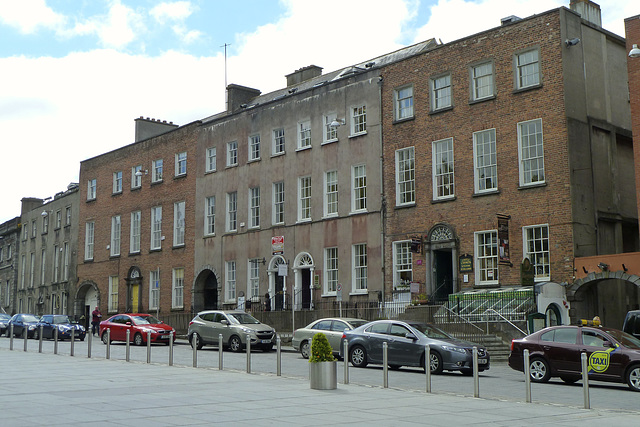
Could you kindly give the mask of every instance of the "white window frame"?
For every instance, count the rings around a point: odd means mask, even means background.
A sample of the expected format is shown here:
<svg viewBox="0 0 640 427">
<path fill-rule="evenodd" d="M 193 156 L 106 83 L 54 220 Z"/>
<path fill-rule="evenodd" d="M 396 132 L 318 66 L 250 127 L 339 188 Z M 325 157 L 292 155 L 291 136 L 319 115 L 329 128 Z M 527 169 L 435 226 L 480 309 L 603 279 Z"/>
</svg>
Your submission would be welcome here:
<svg viewBox="0 0 640 427">
<path fill-rule="evenodd" d="M 518 147 L 520 186 L 536 185 L 545 183 L 544 152 L 544 138 L 542 119 L 531 120 L 517 123 L 518 137 Z M 533 144 L 531 142 L 533 137 Z"/>
<path fill-rule="evenodd" d="M 497 158 L 497 153 L 496 132 L 495 128 L 474 132 L 473 135 L 474 174 L 474 188 L 476 194 L 498 191 Z"/>
<path fill-rule="evenodd" d="M 229 192 L 226 196 L 226 213 L 227 211 L 226 220 L 226 232 L 233 232 L 237 231 L 237 196 L 237 192 Z"/>
<path fill-rule="evenodd" d="M 57 229 L 61 228 L 62 220 L 62 215 L 61 210 L 57 210 L 56 213 L 56 223 L 55 228 Z M 71 224 L 66 224 L 69 225 Z"/>
<path fill-rule="evenodd" d="M 184 307 L 184 291 L 185 269 L 181 267 L 177 268 L 172 268 L 172 309 L 179 309 Z"/>
<path fill-rule="evenodd" d="M 113 173 L 113 193 L 115 194 L 122 193 L 122 171 L 118 171 Z"/>
<path fill-rule="evenodd" d="M 415 147 L 412 146 L 401 149 L 395 151 L 395 158 L 396 200 L 396 206 L 402 206 L 415 205 L 416 200 L 415 177 Z"/>
<path fill-rule="evenodd" d="M 141 211 L 131 211 L 130 236 L 130 247 L 129 249 L 130 253 L 140 253 L 141 233 Z"/>
<path fill-rule="evenodd" d="M 63 272 L 62 277 L 63 281 L 67 281 L 69 278 L 70 253 L 70 247 L 68 242 L 63 242 Z"/>
<path fill-rule="evenodd" d="M 225 261 L 225 302 L 236 302 L 236 260 Z"/>
<path fill-rule="evenodd" d="M 142 165 L 138 165 L 131 168 L 131 189 L 141 188 L 142 176 Z M 140 172 L 139 176 L 137 173 Z"/>
<path fill-rule="evenodd" d="M 273 202 L 272 223 L 273 225 L 284 224 L 285 220 L 285 200 L 284 181 L 273 182 Z"/>
<path fill-rule="evenodd" d="M 393 241 L 393 290 L 397 289 L 401 287 L 405 287 L 413 281 L 413 255 L 411 251 L 411 240 Z"/>
<path fill-rule="evenodd" d="M 478 101 L 491 98 L 495 96 L 494 71 L 493 61 L 485 61 L 471 66 L 469 71 L 471 83 L 470 87 L 471 91 L 470 97 L 472 101 Z"/>
<path fill-rule="evenodd" d="M 185 215 L 186 203 L 185 201 L 174 202 L 174 213 L 173 236 L 173 247 L 185 246 L 185 235 L 186 219 Z"/>
<path fill-rule="evenodd" d="M 160 280 L 160 274 L 159 270 L 151 270 L 149 273 L 149 310 L 159 309 Z"/>
<path fill-rule="evenodd" d="M 453 138 L 447 138 L 432 142 L 432 165 L 433 200 L 443 200 L 455 198 L 455 170 Z M 441 167 L 444 164 L 446 168 Z"/>
<path fill-rule="evenodd" d="M 531 263 L 534 273 L 534 282 L 546 282 L 551 280 L 550 269 L 550 253 L 549 224 L 541 224 L 522 227 L 523 237 L 523 258 L 528 258 Z"/>
<path fill-rule="evenodd" d="M 487 230 L 474 233 L 475 263 L 475 275 L 477 286 L 496 285 L 499 283 L 499 272 L 498 263 L 499 261 L 498 234 L 497 230 Z"/>
<path fill-rule="evenodd" d="M 518 52 L 514 56 L 515 86 L 517 90 L 520 90 L 539 86 L 541 82 L 540 69 L 540 57 L 538 48 L 533 48 Z"/>
<path fill-rule="evenodd" d="M 121 219 L 120 214 L 112 217 L 111 225 L 111 229 L 110 256 L 120 256 L 121 231 Z"/>
<path fill-rule="evenodd" d="M 150 250 L 161 250 L 162 234 L 162 206 L 155 206 L 151 208 L 151 217 Z"/>
<path fill-rule="evenodd" d="M 395 89 L 393 94 L 394 98 L 394 108 L 395 120 L 397 121 L 409 119 L 414 117 L 414 106 L 413 85 L 407 85 Z"/>
<path fill-rule="evenodd" d="M 339 260 L 338 253 L 339 255 L 338 247 L 324 248 L 324 295 L 332 295 L 336 294 L 339 281 Z"/>
<path fill-rule="evenodd" d="M 109 276 L 109 283 L 108 306 L 108 313 L 116 313 L 118 310 L 118 302 L 119 280 L 118 276 Z"/>
<path fill-rule="evenodd" d="M 261 139 L 260 134 L 253 134 L 248 137 L 248 161 L 256 161 L 261 159 L 261 145 L 260 143 Z"/>
<path fill-rule="evenodd" d="M 238 145 L 237 141 L 232 141 L 227 143 L 227 160 L 226 158 L 227 163 L 226 166 L 229 167 L 233 167 L 238 165 Z"/>
<path fill-rule="evenodd" d="M 297 129 L 297 149 L 302 150 L 311 148 L 311 142 L 312 144 L 311 135 L 311 123 L 310 119 L 306 119 L 298 122 Z"/>
<path fill-rule="evenodd" d="M 152 183 L 162 182 L 163 178 L 163 159 L 157 159 L 152 161 Z"/>
<path fill-rule="evenodd" d="M 85 251 L 84 257 L 85 261 L 93 260 L 94 256 L 94 240 L 95 222 L 91 221 L 85 223 Z"/>
<path fill-rule="evenodd" d="M 353 265 L 352 274 L 352 289 L 354 293 L 358 293 L 367 292 L 368 286 L 368 251 L 366 242 L 352 245 L 352 267 Z"/>
<path fill-rule="evenodd" d="M 367 123 L 366 104 L 355 106 L 350 108 L 351 114 L 351 132 L 350 136 L 355 136 L 362 135 L 367 133 Z"/>
<path fill-rule="evenodd" d="M 59 272 L 60 256 L 59 245 L 55 244 L 57 245 L 54 245 L 54 250 L 53 271 L 53 283 L 58 283 L 59 281 Z"/>
<path fill-rule="evenodd" d="M 259 259 L 255 258 L 255 259 L 248 259 L 247 292 L 247 296 L 249 300 L 253 298 L 259 298 L 260 294 L 259 279 L 260 278 Z"/>
<path fill-rule="evenodd" d="M 311 221 L 311 210 L 312 206 L 311 193 L 311 176 L 306 176 L 298 178 L 298 222 L 302 222 Z"/>
<path fill-rule="evenodd" d="M 47 234 L 48 232 L 49 219 L 49 215 L 48 213 L 42 217 L 42 232 L 43 234 Z"/>
<path fill-rule="evenodd" d="M 93 179 L 89 179 L 87 182 L 87 201 L 95 200 L 97 196 L 97 180 L 98 179 L 94 178 Z"/>
<path fill-rule="evenodd" d="M 41 258 L 40 285 L 44 285 L 45 283 L 46 262 L 46 249 L 43 248 L 41 251 Z"/>
<path fill-rule="evenodd" d="M 71 206 L 67 206 L 65 209 L 65 226 L 70 226 L 71 224 L 72 210 Z"/>
<path fill-rule="evenodd" d="M 175 156 L 175 175 L 176 177 L 181 176 L 183 176 L 187 174 L 187 153 L 185 150 L 184 152 L 176 153 Z"/>
<path fill-rule="evenodd" d="M 331 125 L 332 121 L 337 120 L 337 113 L 329 113 L 324 116 L 323 131 L 323 144 L 325 144 L 338 141 L 337 127 Z"/>
<path fill-rule="evenodd" d="M 204 232 L 205 236 L 211 236 L 215 235 L 215 207 L 216 203 L 215 196 L 210 196 L 205 199 L 204 228 Z"/>
<path fill-rule="evenodd" d="M 431 111 L 437 111 L 452 107 L 453 96 L 452 95 L 452 87 L 451 74 L 447 73 L 432 78 L 430 83 L 431 89 Z"/>
<path fill-rule="evenodd" d="M 339 212 L 338 210 L 339 206 L 338 203 L 339 199 L 338 186 L 338 170 L 332 170 L 324 172 L 323 211 L 324 218 L 338 216 Z"/>
<path fill-rule="evenodd" d="M 217 167 L 217 151 L 216 147 L 211 147 L 207 149 L 206 154 L 206 163 L 205 172 L 207 173 L 211 172 L 215 172 Z"/>
<path fill-rule="evenodd" d="M 354 213 L 367 211 L 367 189 L 366 168 L 366 164 L 361 164 L 352 166 L 351 171 L 352 178 L 351 181 L 352 185 L 351 198 L 351 212 Z"/>
<path fill-rule="evenodd" d="M 272 155 L 280 155 L 285 154 L 286 145 L 285 132 L 284 128 L 278 128 L 272 130 Z"/>
<path fill-rule="evenodd" d="M 260 187 L 249 188 L 249 195 L 248 193 L 249 203 L 249 228 L 260 228 Z"/>
</svg>

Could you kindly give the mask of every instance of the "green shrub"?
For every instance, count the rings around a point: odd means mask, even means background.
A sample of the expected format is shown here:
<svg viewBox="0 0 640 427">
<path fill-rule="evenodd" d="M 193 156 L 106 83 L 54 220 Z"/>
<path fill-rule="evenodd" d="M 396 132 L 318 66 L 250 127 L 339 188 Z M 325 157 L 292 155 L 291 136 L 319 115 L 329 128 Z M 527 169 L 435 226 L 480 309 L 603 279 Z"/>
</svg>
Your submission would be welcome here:
<svg viewBox="0 0 640 427">
<path fill-rule="evenodd" d="M 312 341 L 309 360 L 310 363 L 330 361 L 334 361 L 335 360 L 331 346 L 328 341 L 325 335 L 321 332 L 314 335 Z"/>
</svg>

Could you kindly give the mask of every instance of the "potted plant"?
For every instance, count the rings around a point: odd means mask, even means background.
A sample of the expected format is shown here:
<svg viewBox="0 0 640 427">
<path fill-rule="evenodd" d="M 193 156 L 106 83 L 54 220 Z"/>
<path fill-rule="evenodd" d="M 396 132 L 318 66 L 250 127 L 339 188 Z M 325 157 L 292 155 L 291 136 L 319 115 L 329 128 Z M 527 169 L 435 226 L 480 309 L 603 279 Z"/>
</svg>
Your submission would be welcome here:
<svg viewBox="0 0 640 427">
<path fill-rule="evenodd" d="M 325 335 L 320 332 L 313 336 L 310 352 L 309 361 L 309 368 L 310 388 L 318 390 L 331 390 L 337 388 L 337 362 L 333 355 L 332 349 Z"/>
</svg>

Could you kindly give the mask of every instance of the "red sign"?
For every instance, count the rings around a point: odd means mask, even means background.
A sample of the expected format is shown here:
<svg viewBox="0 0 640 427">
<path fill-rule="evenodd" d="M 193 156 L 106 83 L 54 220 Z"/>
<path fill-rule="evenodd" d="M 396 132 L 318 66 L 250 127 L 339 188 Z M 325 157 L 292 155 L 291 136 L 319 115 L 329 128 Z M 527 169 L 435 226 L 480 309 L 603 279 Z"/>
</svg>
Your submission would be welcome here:
<svg viewBox="0 0 640 427">
<path fill-rule="evenodd" d="M 272 246 L 272 255 L 280 255 L 284 254 L 284 236 L 272 236 L 271 242 Z"/>
</svg>

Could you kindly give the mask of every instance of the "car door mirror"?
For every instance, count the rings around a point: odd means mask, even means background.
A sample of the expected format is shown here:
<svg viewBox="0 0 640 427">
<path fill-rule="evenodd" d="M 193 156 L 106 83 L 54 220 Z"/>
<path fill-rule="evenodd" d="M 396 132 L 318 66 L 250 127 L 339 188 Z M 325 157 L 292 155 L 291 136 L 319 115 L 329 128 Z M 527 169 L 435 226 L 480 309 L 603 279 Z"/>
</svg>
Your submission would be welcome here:
<svg viewBox="0 0 640 427">
<path fill-rule="evenodd" d="M 224 319 L 219 322 L 224 325 L 229 325 L 229 324 L 228 320 Z"/>
<path fill-rule="evenodd" d="M 129 321 L 128 320 L 125 324 L 125 325 L 130 326 L 131 326 L 131 322 Z"/>
<path fill-rule="evenodd" d="M 415 341 L 416 339 L 417 341 L 417 337 L 412 333 L 406 333 L 405 336 L 405 338 L 410 339 Z"/>
<path fill-rule="evenodd" d="M 616 346 L 613 343 L 607 340 L 604 340 L 603 343 L 603 347 L 608 348 L 613 348 Z"/>
</svg>

